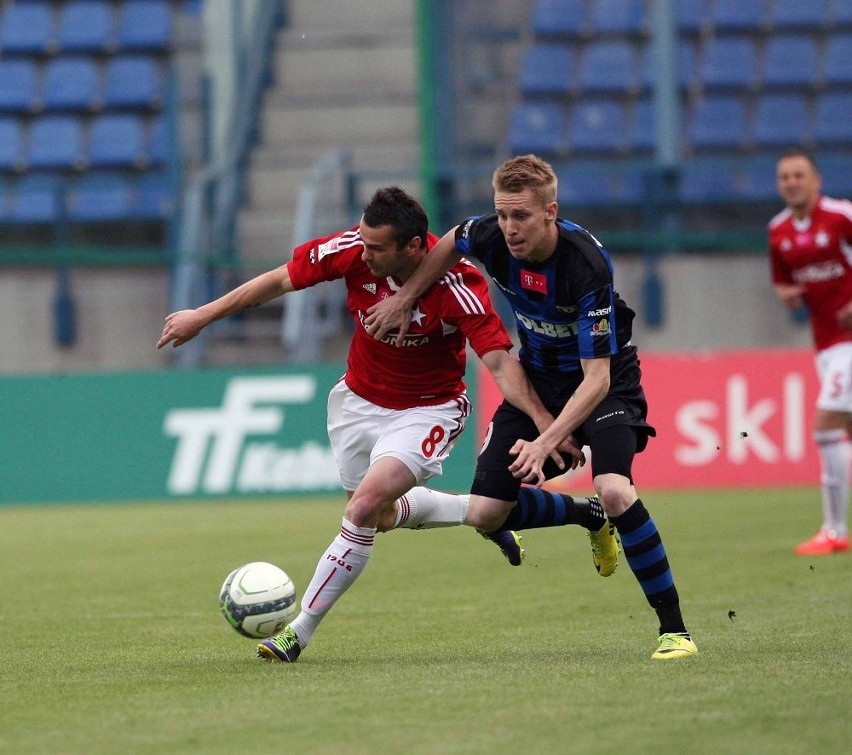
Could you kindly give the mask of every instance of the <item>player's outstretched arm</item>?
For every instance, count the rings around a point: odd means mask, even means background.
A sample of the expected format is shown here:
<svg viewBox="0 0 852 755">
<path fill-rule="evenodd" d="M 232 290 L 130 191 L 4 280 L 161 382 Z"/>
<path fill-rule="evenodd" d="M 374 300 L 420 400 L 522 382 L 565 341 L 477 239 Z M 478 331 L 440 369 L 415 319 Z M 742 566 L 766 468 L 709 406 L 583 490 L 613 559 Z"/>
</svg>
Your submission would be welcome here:
<svg viewBox="0 0 852 755">
<path fill-rule="evenodd" d="M 365 321 L 365 327 L 368 333 L 378 340 L 383 340 L 390 331 L 397 330 L 396 346 L 401 347 L 409 326 L 411 313 L 415 303 L 433 283 L 438 280 L 461 259 L 461 255 L 455 250 L 455 227 L 443 236 L 424 258 L 413 274 L 396 294 L 379 302 L 368 309 Z"/>
<path fill-rule="evenodd" d="M 182 345 L 196 336 L 205 327 L 213 322 L 245 309 L 261 305 L 272 299 L 294 290 L 287 266 L 285 265 L 257 276 L 219 298 L 196 309 L 183 310 L 166 315 L 163 332 L 157 344 L 158 349 L 170 343 L 175 347 Z"/>
<path fill-rule="evenodd" d="M 799 285 L 789 284 L 775 284 L 774 289 L 777 297 L 789 310 L 797 310 L 803 303 L 803 299 L 804 287 Z"/>
</svg>

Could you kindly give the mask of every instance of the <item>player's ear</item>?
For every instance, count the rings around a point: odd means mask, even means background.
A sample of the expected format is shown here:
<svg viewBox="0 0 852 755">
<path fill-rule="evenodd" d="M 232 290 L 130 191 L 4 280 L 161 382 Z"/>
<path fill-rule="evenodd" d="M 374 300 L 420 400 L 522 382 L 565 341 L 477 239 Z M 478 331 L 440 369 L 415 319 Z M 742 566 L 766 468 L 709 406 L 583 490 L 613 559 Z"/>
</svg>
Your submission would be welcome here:
<svg viewBox="0 0 852 755">
<path fill-rule="evenodd" d="M 546 207 L 546 219 L 549 221 L 553 221 L 556 219 L 558 212 L 558 203 L 555 201 L 549 203 Z"/>
</svg>

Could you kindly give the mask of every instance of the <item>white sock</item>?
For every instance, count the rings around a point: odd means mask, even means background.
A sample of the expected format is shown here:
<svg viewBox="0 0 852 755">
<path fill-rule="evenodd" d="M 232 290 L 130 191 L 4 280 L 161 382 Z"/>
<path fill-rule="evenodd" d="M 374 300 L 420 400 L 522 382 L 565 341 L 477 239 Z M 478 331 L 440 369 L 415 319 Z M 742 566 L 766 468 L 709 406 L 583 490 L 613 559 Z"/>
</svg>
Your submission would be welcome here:
<svg viewBox="0 0 852 755">
<path fill-rule="evenodd" d="M 845 430 L 841 429 L 814 431 L 814 438 L 818 446 L 822 470 L 821 480 L 824 521 L 823 526 L 840 536 L 845 536 L 847 532 L 848 500 L 850 483 L 850 463 L 849 444 Z"/>
<path fill-rule="evenodd" d="M 365 568 L 372 552 L 376 528 L 356 527 L 344 517 L 340 532 L 320 559 L 313 577 L 302 597 L 300 614 L 290 624 L 303 648 L 307 645 L 320 622 L 336 602 L 353 583 Z"/>
<path fill-rule="evenodd" d="M 470 498 L 468 494 L 455 494 L 438 491 L 423 487 L 415 487 L 396 501 L 397 511 L 396 520 L 393 528 L 421 529 L 464 525 Z"/>
</svg>

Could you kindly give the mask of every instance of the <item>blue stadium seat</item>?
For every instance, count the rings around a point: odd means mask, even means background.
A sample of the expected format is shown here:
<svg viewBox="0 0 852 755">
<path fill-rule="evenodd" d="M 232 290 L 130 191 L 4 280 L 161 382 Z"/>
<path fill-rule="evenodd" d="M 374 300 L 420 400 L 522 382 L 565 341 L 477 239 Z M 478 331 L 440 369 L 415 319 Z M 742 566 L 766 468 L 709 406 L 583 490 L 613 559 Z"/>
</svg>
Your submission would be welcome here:
<svg viewBox="0 0 852 755">
<path fill-rule="evenodd" d="M 567 125 L 565 109 L 558 103 L 552 102 L 533 103 L 528 102 L 517 105 L 510 123 L 508 140 L 510 149 L 514 154 L 527 153 L 537 153 L 544 156 L 557 154 L 564 149 L 564 137 Z"/>
<path fill-rule="evenodd" d="M 101 176 L 93 174 L 82 178 L 68 194 L 68 216 L 70 220 L 86 222 L 123 220 L 130 217 L 132 212 L 132 191 L 128 179 L 116 175 Z"/>
<path fill-rule="evenodd" d="M 712 26 L 717 32 L 737 32 L 754 33 L 764 26 L 767 20 L 767 0 L 714 0 L 709 19 Z"/>
<path fill-rule="evenodd" d="M 847 144 L 852 141 L 852 119 L 850 115 L 852 111 L 852 93 L 844 92 L 839 93 L 829 92 L 822 95 L 818 98 L 816 107 L 815 130 L 814 134 L 818 145 L 830 144 L 834 145 Z"/>
<path fill-rule="evenodd" d="M 713 158 L 691 159 L 683 164 L 680 177 L 680 194 L 683 201 L 689 203 L 720 202 L 729 202 L 734 201 L 737 195 L 737 179 L 734 163 L 729 160 Z"/>
<path fill-rule="evenodd" d="M 843 28 L 852 27 L 852 3 L 847 0 L 836 0 L 833 11 L 833 21 L 838 27 Z"/>
<path fill-rule="evenodd" d="M 45 80 L 43 92 L 44 107 L 48 110 L 87 110 L 96 108 L 100 105 L 98 66 L 92 57 L 58 57 L 48 62 L 45 71 Z"/>
<path fill-rule="evenodd" d="M 586 29 L 586 18 L 583 3 L 572 0 L 536 0 L 532 18 L 532 28 L 535 35 L 543 37 L 548 36 L 577 36 L 583 34 Z"/>
<path fill-rule="evenodd" d="M 764 53 L 763 82 L 766 86 L 795 87 L 808 87 L 815 84 L 817 76 L 817 50 L 815 38 L 803 35 L 781 35 L 772 37 L 767 41 Z"/>
<path fill-rule="evenodd" d="M 68 0 L 62 10 L 59 26 L 59 44 L 63 52 L 89 52 L 100 53 L 109 51 L 115 48 L 113 3 L 108 0 Z"/>
<path fill-rule="evenodd" d="M 558 194 L 557 199 L 565 214 L 571 215 L 571 207 L 596 206 L 606 205 L 619 200 L 620 173 L 616 167 L 608 164 L 605 168 L 598 165 L 588 165 L 571 161 L 566 164 L 554 166 L 558 179 Z"/>
<path fill-rule="evenodd" d="M 0 171 L 17 171 L 24 167 L 23 127 L 17 118 L 9 117 L 0 117 Z"/>
<path fill-rule="evenodd" d="M 568 149 L 573 152 L 618 152 L 624 145 L 626 128 L 625 105 L 613 100 L 596 100 L 584 99 L 573 106 L 570 116 L 568 134 Z"/>
<path fill-rule="evenodd" d="M 677 29 L 680 33 L 691 34 L 695 34 L 699 32 L 707 20 L 706 8 L 704 0 L 675 0 L 675 17 Z"/>
<path fill-rule="evenodd" d="M 576 75 L 573 51 L 564 45 L 549 43 L 541 43 L 533 46 L 524 53 L 520 80 L 521 93 L 534 95 L 565 94 L 571 90 Z"/>
<path fill-rule="evenodd" d="M 722 37 L 711 40 L 705 47 L 704 58 L 699 71 L 699 78 L 703 85 L 709 89 L 716 88 L 748 88 L 756 82 L 757 59 L 754 42 L 749 38 L 738 38 Z"/>
<path fill-rule="evenodd" d="M 21 223 L 53 223 L 63 215 L 63 195 L 62 184 L 55 176 L 29 175 L 21 179 L 17 184 L 13 193 L 10 214 L 10 220 Z"/>
<path fill-rule="evenodd" d="M 694 82 L 696 75 L 696 67 L 695 63 L 696 55 L 694 42 L 683 39 L 678 42 L 677 49 L 676 74 L 678 85 L 682 88 L 689 88 Z M 643 88 L 652 88 L 656 77 L 655 64 L 652 44 L 648 43 L 641 48 L 641 83 Z"/>
<path fill-rule="evenodd" d="M 697 150 L 723 148 L 739 149 L 744 145 L 746 134 L 746 108 L 744 100 L 735 96 L 724 95 L 720 96 L 708 96 L 699 100 L 693 107 L 687 133 L 689 141 Z"/>
<path fill-rule="evenodd" d="M 738 193 L 740 198 L 747 201 L 778 201 L 775 177 L 778 157 L 777 153 L 770 156 L 763 155 L 747 158 L 741 165 L 740 176 L 738 184 Z"/>
<path fill-rule="evenodd" d="M 30 167 L 37 169 L 79 169 L 85 166 L 83 143 L 83 128 L 80 120 L 74 116 L 58 115 L 46 115 L 35 120 L 31 128 L 28 161 Z"/>
<path fill-rule="evenodd" d="M 146 153 L 145 130 L 141 117 L 135 114 L 127 113 L 118 114 L 106 113 L 93 119 L 90 127 L 88 156 L 89 164 L 95 168 L 111 167 L 138 168 L 144 167 L 150 162 Z"/>
<path fill-rule="evenodd" d="M 777 148 L 783 146 L 800 146 L 806 144 L 810 136 L 810 116 L 807 98 L 794 94 L 765 94 L 757 100 L 754 117 L 754 131 L 753 138 L 755 146 Z"/>
<path fill-rule="evenodd" d="M 104 103 L 106 108 L 132 108 L 149 109 L 162 107 L 163 85 L 159 64 L 150 56 L 129 56 L 116 56 L 108 61 L 105 72 Z"/>
<path fill-rule="evenodd" d="M 653 150 L 655 146 L 655 112 L 653 102 L 650 98 L 638 100 L 634 103 L 627 145 L 628 151 L 644 152 Z"/>
<path fill-rule="evenodd" d="M 56 51 L 55 21 L 52 4 L 45 1 L 23 1 L 11 4 L 5 4 L 0 13 L 0 49 L 5 54 L 47 54 Z"/>
<path fill-rule="evenodd" d="M 593 0 L 591 12 L 591 28 L 594 33 L 626 35 L 642 33 L 646 30 L 646 7 L 647 3 L 642 0 Z"/>
<path fill-rule="evenodd" d="M 817 160 L 822 179 L 824 193 L 829 196 L 840 198 L 847 198 L 852 197 L 852 154 L 846 151 L 824 155 L 817 154 Z"/>
<path fill-rule="evenodd" d="M 124 50 L 164 50 L 170 45 L 172 34 L 172 18 L 169 0 L 126 0 L 123 4 L 119 23 L 118 36 L 119 46 Z"/>
<path fill-rule="evenodd" d="M 171 148 L 167 117 L 164 115 L 159 115 L 153 119 L 149 125 L 147 141 L 147 151 L 151 165 L 155 165 L 160 166 L 168 164 L 170 160 Z"/>
<path fill-rule="evenodd" d="M 35 111 L 40 105 L 40 100 L 38 95 L 39 83 L 39 73 L 37 64 L 32 60 L 21 58 L 22 59 L 0 60 L 0 112 L 10 112 L 23 113 Z"/>
<path fill-rule="evenodd" d="M 828 86 L 847 85 L 852 83 L 852 34 L 831 35 L 826 41 L 825 48 L 824 66 L 822 75 L 823 79 Z"/>
<path fill-rule="evenodd" d="M 581 58 L 579 73 L 580 90 L 584 92 L 628 93 L 637 87 L 638 83 L 636 58 L 632 44 L 623 40 L 614 40 L 591 43 L 586 47 Z"/>
<path fill-rule="evenodd" d="M 137 183 L 132 212 L 135 217 L 145 220 L 165 220 L 172 214 L 175 200 L 167 174 L 156 172 L 147 172 L 140 177 Z"/>
<path fill-rule="evenodd" d="M 771 7 L 770 19 L 775 29 L 781 30 L 783 29 L 807 31 L 821 28 L 827 25 L 830 19 L 828 0 L 775 0 Z"/>
</svg>

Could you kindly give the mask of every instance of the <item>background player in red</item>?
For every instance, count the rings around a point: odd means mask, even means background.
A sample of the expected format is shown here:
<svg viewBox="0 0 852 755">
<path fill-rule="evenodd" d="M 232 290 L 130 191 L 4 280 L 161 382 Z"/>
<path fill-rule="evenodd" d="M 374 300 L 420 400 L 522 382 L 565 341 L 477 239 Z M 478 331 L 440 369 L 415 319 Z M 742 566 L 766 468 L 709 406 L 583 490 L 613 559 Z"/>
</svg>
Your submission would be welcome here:
<svg viewBox="0 0 852 755">
<path fill-rule="evenodd" d="M 428 233 L 427 215 L 416 201 L 397 187 L 379 189 L 366 207 L 359 226 L 297 247 L 290 263 L 258 276 L 209 304 L 168 315 L 158 348 L 170 342 L 179 347 L 214 321 L 295 290 L 344 277 L 348 290 L 347 306 L 356 324 L 345 374 L 328 395 L 328 432 L 348 500 L 340 532 L 323 555 L 303 596 L 301 613 L 282 633 L 258 645 L 258 656 L 281 662 L 295 662 L 327 612 L 364 569 L 370 557 L 376 532 L 401 527 L 416 528 L 478 523 L 466 519 L 468 498 L 417 487 L 440 471 L 471 410 L 463 381 L 467 341 L 491 372 L 507 400 L 529 415 L 543 431 L 554 420 L 538 399 L 517 360 L 508 353 L 513 344 L 491 305 L 484 276 L 468 261 L 455 265 L 420 299 L 401 349 L 394 346 L 395 336 L 379 342 L 367 334 L 362 323 L 368 307 L 393 294 L 414 271 L 438 238 Z"/>
<path fill-rule="evenodd" d="M 791 150 L 780 157 L 776 174 L 778 190 L 787 207 L 770 221 L 768 228 L 772 279 L 777 296 L 790 310 L 807 305 L 814 345 L 820 385 L 814 429 L 822 470 L 823 523 L 817 535 L 795 547 L 800 555 L 823 555 L 848 551 L 848 501 L 850 482 L 850 460 L 849 439 L 852 434 L 852 202 L 821 196 L 821 179 L 813 158 L 803 150 Z"/>
</svg>

